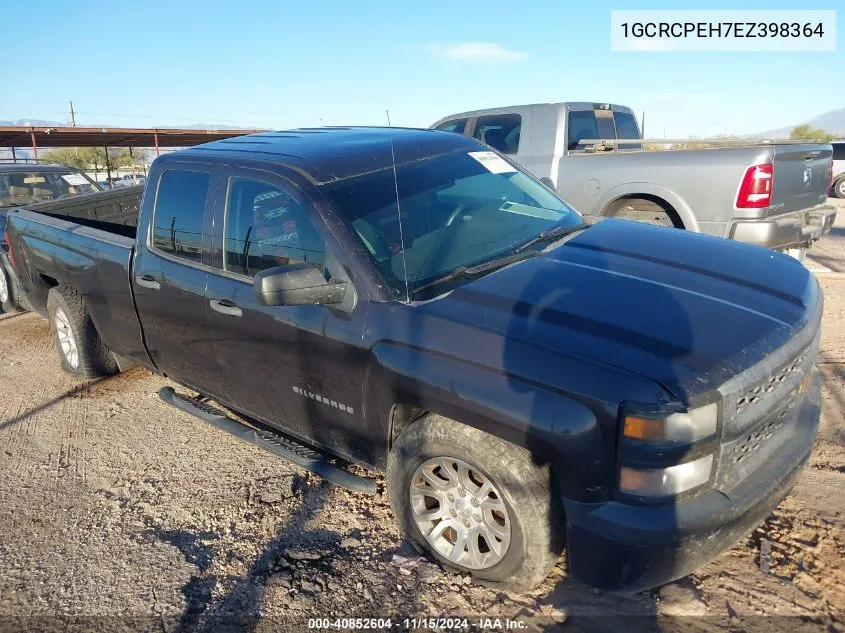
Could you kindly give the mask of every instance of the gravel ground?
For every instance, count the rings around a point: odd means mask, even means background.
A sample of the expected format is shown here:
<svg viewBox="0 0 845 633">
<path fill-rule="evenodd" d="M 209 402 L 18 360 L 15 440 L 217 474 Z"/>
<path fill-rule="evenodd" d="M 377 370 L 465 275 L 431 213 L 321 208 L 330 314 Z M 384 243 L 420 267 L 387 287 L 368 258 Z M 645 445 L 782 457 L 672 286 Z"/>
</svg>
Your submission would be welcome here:
<svg viewBox="0 0 845 633">
<path fill-rule="evenodd" d="M 385 496 L 368 497 L 343 491 L 160 402 L 155 392 L 169 382 L 139 368 L 106 380 L 78 384 L 60 371 L 45 321 L 34 315 L 0 315 L 0 630 L 118 629 L 160 631 L 197 630 L 306 630 L 309 617 L 386 617 L 465 616 L 480 630 L 479 618 L 513 618 L 523 630 L 601 631 L 647 629 L 702 631 L 782 630 L 845 632 L 845 314 L 845 279 L 821 278 L 826 297 L 821 363 L 823 375 L 823 418 L 816 450 L 794 491 L 767 522 L 739 544 L 685 579 L 656 591 L 623 597 L 596 592 L 568 578 L 564 559 L 540 589 L 529 595 L 510 595 L 473 584 L 418 559 L 398 535 Z"/>
<path fill-rule="evenodd" d="M 829 198 L 827 202 L 837 207 L 838 211 L 836 221 L 829 235 L 816 242 L 808 252 L 807 259 L 807 266 L 812 269 L 824 272 L 836 272 L 845 273 L 845 200 Z"/>
</svg>

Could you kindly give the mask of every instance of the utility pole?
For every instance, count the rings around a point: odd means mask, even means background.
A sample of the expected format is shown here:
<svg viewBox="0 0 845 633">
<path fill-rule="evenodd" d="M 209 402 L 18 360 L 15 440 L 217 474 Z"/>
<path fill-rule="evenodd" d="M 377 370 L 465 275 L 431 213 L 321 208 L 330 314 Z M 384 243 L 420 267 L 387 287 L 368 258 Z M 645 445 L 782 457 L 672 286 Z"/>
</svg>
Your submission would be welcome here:
<svg viewBox="0 0 845 633">
<path fill-rule="evenodd" d="M 75 115 L 72 99 L 70 102 L 70 112 L 71 126 L 76 128 Z"/>
</svg>

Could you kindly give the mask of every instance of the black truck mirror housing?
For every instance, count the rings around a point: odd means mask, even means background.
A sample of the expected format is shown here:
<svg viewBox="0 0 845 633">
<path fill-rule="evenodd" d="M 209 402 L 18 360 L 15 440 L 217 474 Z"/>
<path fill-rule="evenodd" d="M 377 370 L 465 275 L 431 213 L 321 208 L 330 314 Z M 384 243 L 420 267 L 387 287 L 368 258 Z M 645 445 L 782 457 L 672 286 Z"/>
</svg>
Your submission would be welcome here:
<svg viewBox="0 0 845 633">
<path fill-rule="evenodd" d="M 297 305 L 334 305 L 342 302 L 346 292 L 346 282 L 330 282 L 326 280 L 322 271 L 312 264 L 300 262 L 262 270 L 254 276 L 253 289 L 260 303 L 266 306 Z"/>
</svg>

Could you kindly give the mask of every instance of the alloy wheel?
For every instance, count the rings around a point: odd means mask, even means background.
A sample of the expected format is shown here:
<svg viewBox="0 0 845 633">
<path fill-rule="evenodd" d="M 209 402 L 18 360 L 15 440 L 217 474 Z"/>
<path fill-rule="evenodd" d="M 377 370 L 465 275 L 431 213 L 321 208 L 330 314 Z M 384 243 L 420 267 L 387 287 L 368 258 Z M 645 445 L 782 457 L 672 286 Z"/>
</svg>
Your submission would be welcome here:
<svg viewBox="0 0 845 633">
<path fill-rule="evenodd" d="M 511 525 L 509 513 L 500 493 L 492 481 L 477 469 L 459 459 L 448 457 L 436 457 L 426 461 L 417 468 L 411 481 L 409 490 L 414 521 L 430 546 L 446 559 L 465 568 L 478 570 L 489 568 L 502 560 L 509 548 L 511 536 Z"/>
<path fill-rule="evenodd" d="M 59 343 L 63 354 L 68 363 L 73 369 L 77 369 L 79 365 L 79 355 L 77 343 L 72 329 L 67 316 L 63 309 L 60 308 L 56 310 L 54 319 Z"/>
</svg>

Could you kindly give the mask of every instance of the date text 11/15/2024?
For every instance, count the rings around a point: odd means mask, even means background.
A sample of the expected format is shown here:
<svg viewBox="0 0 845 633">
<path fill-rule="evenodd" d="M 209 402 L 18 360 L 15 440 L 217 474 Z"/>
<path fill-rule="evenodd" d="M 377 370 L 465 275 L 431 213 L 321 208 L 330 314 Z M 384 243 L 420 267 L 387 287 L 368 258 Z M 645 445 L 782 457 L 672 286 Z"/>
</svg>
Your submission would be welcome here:
<svg viewBox="0 0 845 633">
<path fill-rule="evenodd" d="M 308 630 L 390 630 L 397 629 L 401 631 L 428 630 L 488 630 L 492 631 L 521 630 L 527 628 L 527 623 L 521 620 L 495 617 L 479 617 L 474 619 L 463 617 L 412 617 L 403 619 L 381 618 L 308 618 Z"/>
</svg>

